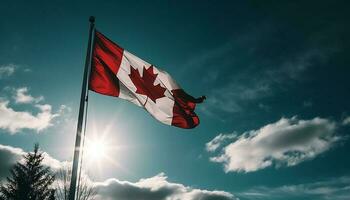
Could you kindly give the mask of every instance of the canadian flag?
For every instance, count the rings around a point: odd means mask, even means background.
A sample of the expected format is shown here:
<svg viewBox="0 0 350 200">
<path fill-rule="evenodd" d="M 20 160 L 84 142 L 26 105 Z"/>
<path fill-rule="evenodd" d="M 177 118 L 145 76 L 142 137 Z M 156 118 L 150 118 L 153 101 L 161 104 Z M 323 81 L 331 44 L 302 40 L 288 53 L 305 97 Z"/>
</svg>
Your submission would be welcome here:
<svg viewBox="0 0 350 200">
<path fill-rule="evenodd" d="M 98 93 L 105 95 L 118 97 L 129 101 L 139 106 L 144 108 L 156 119 L 165 124 L 176 126 L 182 128 L 195 128 L 199 123 L 199 119 L 194 110 L 197 103 L 202 103 L 206 96 L 195 98 L 187 94 L 171 77 L 167 72 L 161 70 L 130 53 L 113 42 L 96 30 L 94 40 L 93 53 L 89 83 L 89 89 Z"/>
</svg>

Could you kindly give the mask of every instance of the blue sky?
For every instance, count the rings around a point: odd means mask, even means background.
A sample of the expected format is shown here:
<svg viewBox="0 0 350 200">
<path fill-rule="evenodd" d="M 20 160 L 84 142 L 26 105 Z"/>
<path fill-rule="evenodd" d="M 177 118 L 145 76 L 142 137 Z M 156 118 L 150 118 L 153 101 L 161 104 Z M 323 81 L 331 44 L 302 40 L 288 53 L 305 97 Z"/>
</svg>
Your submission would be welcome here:
<svg viewBox="0 0 350 200">
<path fill-rule="evenodd" d="M 112 161 L 101 161 L 98 169 L 93 165 L 84 165 L 89 176 L 96 182 L 110 180 L 127 181 L 136 188 L 145 183 L 139 180 L 149 178 L 149 182 L 162 180 L 166 184 L 177 183 L 190 188 L 198 188 L 205 197 L 205 190 L 223 192 L 210 197 L 214 199 L 339 199 L 349 199 L 350 176 L 349 141 L 350 110 L 349 57 L 348 3 L 344 1 L 264 1 L 224 1 L 220 2 L 198 1 L 127 1 L 34 1 L 3 1 L 0 7 L 0 120 L 0 144 L 11 149 L 16 147 L 29 152 L 35 142 L 39 142 L 43 151 L 60 162 L 70 161 L 72 157 L 82 78 L 88 35 L 88 16 L 95 15 L 97 29 L 129 51 L 169 73 L 189 93 L 195 96 L 206 94 L 208 100 L 196 108 L 201 121 L 200 126 L 190 131 L 164 125 L 158 122 L 142 109 L 122 100 L 90 92 L 87 134 L 88 138 L 106 138 L 107 144 L 115 147 L 107 152 Z M 181 199 L 201 199 L 192 195 L 192 190 L 187 188 L 190 194 Z M 119 193 L 109 192 L 110 198 L 122 198 Z"/>
</svg>

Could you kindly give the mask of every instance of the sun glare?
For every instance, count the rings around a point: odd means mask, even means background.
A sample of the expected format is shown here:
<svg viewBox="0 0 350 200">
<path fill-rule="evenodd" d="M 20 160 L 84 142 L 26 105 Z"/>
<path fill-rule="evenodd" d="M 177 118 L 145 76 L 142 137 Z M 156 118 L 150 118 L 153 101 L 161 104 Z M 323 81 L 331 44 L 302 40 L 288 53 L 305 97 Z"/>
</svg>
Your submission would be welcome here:
<svg viewBox="0 0 350 200">
<path fill-rule="evenodd" d="M 86 138 L 86 141 L 84 149 L 84 161 L 87 165 L 91 167 L 92 166 L 96 167 L 97 166 L 102 166 L 108 163 L 111 158 L 110 157 L 113 153 L 113 145 L 112 145 L 103 138 L 105 137 L 89 137 L 91 138 Z"/>
<path fill-rule="evenodd" d="M 128 145 L 120 145 L 116 137 L 119 135 L 114 132 L 124 132 L 120 129 L 113 127 L 114 123 L 108 123 L 102 128 L 96 127 L 96 120 L 90 119 L 92 123 L 92 126 L 88 128 L 89 132 L 85 135 L 85 140 L 83 144 L 83 149 L 81 158 L 82 160 L 82 165 L 85 171 L 96 175 L 105 173 L 108 169 L 117 167 L 119 171 L 123 171 L 124 173 L 128 173 L 133 174 L 128 169 L 124 167 L 120 161 L 123 155 L 123 151 L 131 147 Z"/>
<path fill-rule="evenodd" d="M 89 141 L 86 147 L 86 155 L 89 161 L 102 161 L 103 158 L 108 155 L 107 149 L 108 151 L 108 145 L 104 142 L 101 140 L 96 140 L 94 141 Z"/>
</svg>

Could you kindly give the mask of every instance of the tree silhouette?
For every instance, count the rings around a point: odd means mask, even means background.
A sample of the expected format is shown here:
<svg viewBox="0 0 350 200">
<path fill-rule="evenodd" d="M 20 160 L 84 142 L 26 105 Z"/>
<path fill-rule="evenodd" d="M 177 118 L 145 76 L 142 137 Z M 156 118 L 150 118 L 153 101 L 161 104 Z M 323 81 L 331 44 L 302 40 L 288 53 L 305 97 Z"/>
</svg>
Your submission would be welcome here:
<svg viewBox="0 0 350 200">
<path fill-rule="evenodd" d="M 44 158 L 43 153 L 39 151 L 39 145 L 35 144 L 34 148 L 34 152 L 30 152 L 23 156 L 25 162 L 17 162 L 10 171 L 12 177 L 7 177 L 7 184 L 0 186 L 0 200 L 55 200 L 55 191 L 52 187 L 52 183 L 54 182 L 55 178 L 49 167 L 42 166 L 42 162 Z"/>
<path fill-rule="evenodd" d="M 66 167 L 61 169 L 60 169 L 57 174 L 57 178 L 55 186 L 56 188 L 56 199 L 59 200 L 68 200 L 69 191 L 70 187 L 71 175 L 71 171 L 72 171 L 70 167 Z M 77 200 L 94 200 L 97 194 L 97 191 L 89 181 L 87 178 L 83 177 L 80 179 L 80 183 L 77 189 Z"/>
</svg>

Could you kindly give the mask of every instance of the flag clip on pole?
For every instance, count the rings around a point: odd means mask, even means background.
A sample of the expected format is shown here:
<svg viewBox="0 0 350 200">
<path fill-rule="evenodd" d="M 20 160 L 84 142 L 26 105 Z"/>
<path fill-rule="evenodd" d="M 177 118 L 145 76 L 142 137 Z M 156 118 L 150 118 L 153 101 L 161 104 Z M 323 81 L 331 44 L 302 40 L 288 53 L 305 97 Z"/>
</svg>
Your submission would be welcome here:
<svg viewBox="0 0 350 200">
<path fill-rule="evenodd" d="M 83 79 L 81 96 L 80 103 L 78 120 L 77 127 L 76 138 L 74 152 L 72 171 L 70 187 L 69 192 L 69 200 L 75 200 L 78 173 L 79 163 L 80 152 L 81 140 L 81 136 L 83 123 L 85 106 L 85 102 L 87 94 L 88 76 L 91 63 L 91 53 L 92 39 L 92 35 L 94 31 L 95 23 L 94 25 L 95 19 L 92 15 L 89 19 L 90 25 L 89 36 L 87 52 L 85 63 L 84 75 Z"/>
</svg>

